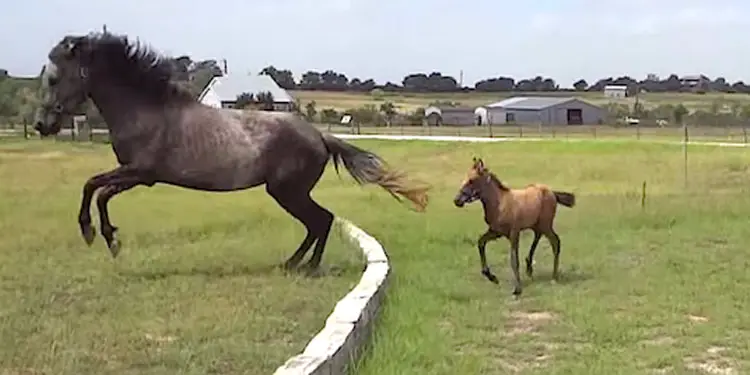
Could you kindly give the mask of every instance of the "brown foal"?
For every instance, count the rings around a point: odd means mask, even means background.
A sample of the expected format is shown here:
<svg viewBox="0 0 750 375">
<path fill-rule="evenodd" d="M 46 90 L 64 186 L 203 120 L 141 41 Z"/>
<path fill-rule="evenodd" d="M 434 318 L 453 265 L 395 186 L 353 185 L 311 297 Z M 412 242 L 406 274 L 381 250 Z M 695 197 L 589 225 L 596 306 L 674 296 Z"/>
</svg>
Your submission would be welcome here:
<svg viewBox="0 0 750 375">
<path fill-rule="evenodd" d="M 522 293 L 519 271 L 518 251 L 520 232 L 526 229 L 533 229 L 534 237 L 526 261 L 526 273 L 530 278 L 533 274 L 533 258 L 535 250 L 542 235 L 546 237 L 551 244 L 554 256 L 553 273 L 553 280 L 558 280 L 559 274 L 560 239 L 553 227 L 557 203 L 570 208 L 575 205 L 575 195 L 567 192 L 552 191 L 548 186 L 541 184 L 531 184 L 522 189 L 511 189 L 503 184 L 496 176 L 487 169 L 481 159 L 474 158 L 472 166 L 469 170 L 453 202 L 458 208 L 479 199 L 482 203 L 488 230 L 480 236 L 477 243 L 482 267 L 481 273 L 493 283 L 498 283 L 497 277 L 491 272 L 486 260 L 485 247 L 488 242 L 505 236 L 509 239 L 511 246 L 510 258 L 514 279 L 513 295 L 517 297 Z"/>
</svg>

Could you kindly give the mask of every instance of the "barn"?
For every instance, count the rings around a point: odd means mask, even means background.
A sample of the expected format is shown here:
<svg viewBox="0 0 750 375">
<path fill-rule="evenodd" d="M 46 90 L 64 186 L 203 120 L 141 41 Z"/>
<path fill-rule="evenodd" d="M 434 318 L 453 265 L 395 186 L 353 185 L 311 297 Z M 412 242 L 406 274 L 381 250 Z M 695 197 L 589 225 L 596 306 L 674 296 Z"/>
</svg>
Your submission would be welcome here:
<svg viewBox="0 0 750 375">
<path fill-rule="evenodd" d="M 468 107 L 451 107 L 447 106 L 443 107 L 431 106 L 424 109 L 424 115 L 428 126 L 473 126 L 481 123 L 480 117 L 476 108 Z"/>
<path fill-rule="evenodd" d="M 605 117 L 605 110 L 601 108 L 574 97 L 513 97 L 494 103 L 486 105 L 488 122 L 492 124 L 504 124 L 508 123 L 527 124 L 561 125 L 586 125 L 601 124 Z"/>
<path fill-rule="evenodd" d="M 204 104 L 217 108 L 232 108 L 240 94 L 246 93 L 257 94 L 261 92 L 270 92 L 274 99 L 274 110 L 279 111 L 292 111 L 295 101 L 290 94 L 276 83 L 273 78 L 267 75 L 247 74 L 235 74 L 212 78 L 199 95 L 198 101 Z"/>
</svg>

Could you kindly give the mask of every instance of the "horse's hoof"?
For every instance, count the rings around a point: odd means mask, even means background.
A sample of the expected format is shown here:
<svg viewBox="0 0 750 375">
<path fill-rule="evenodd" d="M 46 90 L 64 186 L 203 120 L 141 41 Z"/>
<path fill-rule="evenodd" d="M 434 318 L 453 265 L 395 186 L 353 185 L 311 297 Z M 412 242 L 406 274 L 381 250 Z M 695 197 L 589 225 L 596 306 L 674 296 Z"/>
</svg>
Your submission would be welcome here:
<svg viewBox="0 0 750 375">
<path fill-rule="evenodd" d="M 87 225 L 81 225 L 81 233 L 87 245 L 91 246 L 96 236 L 96 230 L 94 226 L 89 224 Z"/>
<path fill-rule="evenodd" d="M 323 272 L 320 268 L 319 266 L 312 266 L 308 264 L 304 266 L 304 271 L 306 276 L 309 277 L 314 278 L 318 278 L 323 276 Z"/>
<path fill-rule="evenodd" d="M 108 246 L 110 252 L 113 258 L 117 257 L 120 251 L 120 242 L 117 238 L 113 238 L 110 242 Z"/>
<path fill-rule="evenodd" d="M 520 288 L 515 288 L 512 293 L 514 299 L 519 299 L 522 292 Z"/>
<path fill-rule="evenodd" d="M 298 267 L 298 263 L 296 262 L 292 262 L 288 260 L 279 266 L 282 270 L 286 271 L 290 271 L 294 270 Z"/>
</svg>

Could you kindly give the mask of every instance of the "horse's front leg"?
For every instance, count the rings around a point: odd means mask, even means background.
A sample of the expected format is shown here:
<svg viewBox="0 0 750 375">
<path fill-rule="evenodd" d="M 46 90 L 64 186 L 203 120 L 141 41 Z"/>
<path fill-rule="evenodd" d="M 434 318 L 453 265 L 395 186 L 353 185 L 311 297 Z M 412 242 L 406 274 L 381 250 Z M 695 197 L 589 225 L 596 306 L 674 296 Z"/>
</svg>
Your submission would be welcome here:
<svg viewBox="0 0 750 375">
<path fill-rule="evenodd" d="M 477 245 L 480 258 L 481 266 L 481 273 L 489 280 L 494 283 L 499 283 L 497 277 L 491 272 L 486 259 L 486 245 L 489 241 L 493 240 L 502 236 L 503 235 L 490 229 L 488 229 L 485 233 L 480 236 L 477 242 Z"/>
<path fill-rule="evenodd" d="M 117 257 L 120 248 L 120 244 L 115 235 L 118 228 L 111 224 L 108 209 L 108 203 L 110 199 L 119 194 L 141 184 L 141 182 L 136 180 L 131 180 L 123 183 L 110 185 L 105 186 L 99 193 L 97 199 L 97 206 L 99 213 L 101 233 L 105 240 L 109 250 L 113 258 Z"/>
<path fill-rule="evenodd" d="M 87 180 L 83 187 L 82 199 L 79 211 L 78 221 L 81 233 L 85 241 L 88 245 L 92 244 L 95 237 L 95 229 L 91 224 L 90 208 L 94 193 L 98 189 L 107 185 L 114 184 L 126 178 L 132 177 L 133 169 L 127 166 L 122 166 L 113 170 L 95 175 Z"/>
</svg>

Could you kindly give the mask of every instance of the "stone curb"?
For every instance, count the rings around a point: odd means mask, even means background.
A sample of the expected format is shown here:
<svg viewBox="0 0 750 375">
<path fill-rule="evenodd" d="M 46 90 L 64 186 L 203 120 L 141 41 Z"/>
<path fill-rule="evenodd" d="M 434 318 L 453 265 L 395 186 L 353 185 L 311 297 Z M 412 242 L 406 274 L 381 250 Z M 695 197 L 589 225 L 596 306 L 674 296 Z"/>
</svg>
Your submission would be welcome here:
<svg viewBox="0 0 750 375">
<path fill-rule="evenodd" d="M 348 366 L 354 363 L 362 353 L 363 348 L 373 331 L 374 321 L 384 297 L 384 292 L 390 272 L 387 254 L 380 243 L 361 229 L 345 219 L 336 218 L 335 224 L 341 232 L 342 236 L 363 252 L 367 265 L 359 283 L 335 305 L 333 311 L 326 320 L 324 328 L 313 337 L 302 353 L 289 359 L 275 371 L 273 375 L 331 375 L 346 374 Z"/>
</svg>

